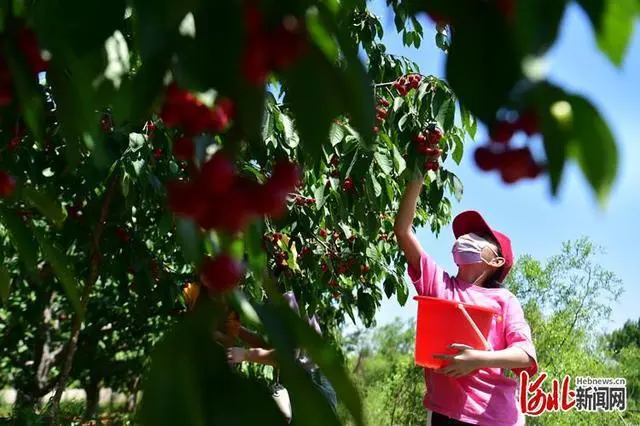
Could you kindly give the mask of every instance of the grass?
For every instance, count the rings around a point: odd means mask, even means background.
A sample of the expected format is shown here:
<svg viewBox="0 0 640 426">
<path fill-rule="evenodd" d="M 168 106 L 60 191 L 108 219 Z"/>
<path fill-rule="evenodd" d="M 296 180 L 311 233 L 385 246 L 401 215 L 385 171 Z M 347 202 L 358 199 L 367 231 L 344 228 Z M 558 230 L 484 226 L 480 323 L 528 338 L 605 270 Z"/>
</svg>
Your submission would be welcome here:
<svg viewBox="0 0 640 426">
<path fill-rule="evenodd" d="M 126 411 L 126 406 L 122 404 L 110 407 L 101 407 L 99 411 L 99 422 L 93 421 L 84 422 L 81 420 L 84 409 L 84 402 L 75 400 L 61 401 L 60 408 L 60 425 L 69 426 L 92 426 L 96 425 L 113 426 L 127 426 L 135 424 L 134 419 L 135 415 Z M 12 405 L 11 404 L 0 404 L 0 426 L 9 425 L 13 425 L 12 414 Z M 34 426 L 42 424 L 45 418 L 35 413 L 32 416 L 33 421 L 28 421 L 26 425 L 32 425 Z"/>
</svg>

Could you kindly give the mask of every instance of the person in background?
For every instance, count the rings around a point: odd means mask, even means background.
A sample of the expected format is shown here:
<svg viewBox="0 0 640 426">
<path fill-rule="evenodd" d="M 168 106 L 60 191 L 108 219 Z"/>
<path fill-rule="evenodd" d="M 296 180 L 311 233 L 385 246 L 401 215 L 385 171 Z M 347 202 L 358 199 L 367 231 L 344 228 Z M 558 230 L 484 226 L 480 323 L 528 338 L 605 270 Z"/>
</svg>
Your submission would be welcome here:
<svg viewBox="0 0 640 426">
<path fill-rule="evenodd" d="M 452 250 L 453 258 L 458 267 L 457 275 L 452 276 L 447 273 L 423 250 L 412 229 L 418 200 L 424 178 L 420 176 L 407 185 L 395 222 L 394 230 L 399 246 L 408 261 L 408 273 L 419 295 L 439 298 L 488 307 L 500 313 L 494 319 L 487 339 L 493 350 L 477 350 L 461 344 L 450 345 L 455 355 L 439 354 L 435 358 L 447 360 L 449 364 L 437 370 L 425 369 L 426 394 L 423 403 L 427 411 L 427 425 L 525 425 L 525 420 L 517 399 L 518 382 L 505 376 L 502 371 L 508 369 L 517 374 L 525 370 L 531 377 L 537 372 L 538 366 L 530 329 L 518 300 L 502 283 L 513 264 L 511 241 L 507 236 L 491 228 L 478 212 L 468 211 L 459 214 L 453 221 L 453 231 L 456 239 Z"/>
<path fill-rule="evenodd" d="M 228 359 L 231 364 L 235 363 L 250 362 L 273 366 L 277 368 L 277 359 L 275 349 L 270 347 L 261 337 L 243 327 L 238 324 L 239 330 L 238 337 L 248 345 L 248 348 L 235 346 L 228 349 Z M 322 393 L 329 403 L 335 413 L 337 410 L 337 399 L 336 394 L 332 386 L 318 367 L 303 350 L 297 349 L 295 356 L 297 361 L 309 375 L 317 389 Z M 290 291 L 283 294 L 284 299 L 286 300 L 290 308 L 300 315 L 299 305 L 293 292 Z M 318 334 L 322 335 L 322 331 L 315 315 L 307 319 L 309 324 Z M 296 399 L 296 395 L 290 395 L 293 418 L 293 422 L 295 425 Z M 286 389 L 286 383 L 283 384 Z"/>
</svg>

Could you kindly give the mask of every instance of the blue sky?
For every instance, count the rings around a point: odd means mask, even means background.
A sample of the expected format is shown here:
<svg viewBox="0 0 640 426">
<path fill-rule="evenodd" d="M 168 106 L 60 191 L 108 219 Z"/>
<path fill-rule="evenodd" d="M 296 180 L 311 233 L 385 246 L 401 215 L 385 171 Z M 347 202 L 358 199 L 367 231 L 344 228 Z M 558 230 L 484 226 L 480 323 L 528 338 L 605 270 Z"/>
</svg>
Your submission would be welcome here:
<svg viewBox="0 0 640 426">
<path fill-rule="evenodd" d="M 474 165 L 471 153 L 474 146 L 483 142 L 485 132 L 481 132 L 476 142 L 469 142 L 462 164 L 458 166 L 451 162 L 448 166 L 459 176 L 464 184 L 464 196 L 460 203 L 454 203 L 454 214 L 467 209 L 479 210 L 493 226 L 511 237 L 516 255 L 527 253 L 538 259 L 544 260 L 560 251 L 562 242 L 588 236 L 597 244 L 602 246 L 608 251 L 598 259 L 602 265 L 619 276 L 624 282 L 624 294 L 614 307 L 611 320 L 605 327 L 609 330 L 619 327 L 627 320 L 640 318 L 640 287 L 636 274 L 639 248 L 635 244 L 640 242 L 640 229 L 638 214 L 640 210 L 640 145 L 636 142 L 640 131 L 640 29 L 637 28 L 622 68 L 613 67 L 597 48 L 588 19 L 579 8 L 572 6 L 565 17 L 558 42 L 547 56 L 550 66 L 548 77 L 568 90 L 588 96 L 611 126 L 620 148 L 619 174 L 610 199 L 605 208 L 600 208 L 580 172 L 574 165 L 567 169 L 559 195 L 555 198 L 551 197 L 547 178 L 510 187 L 504 185 L 497 175 L 480 172 Z M 418 63 L 423 74 L 444 75 L 444 54 L 434 46 L 434 25 L 424 20 L 425 39 L 420 49 L 404 47 L 382 2 L 378 0 L 371 5 L 374 12 L 381 17 L 386 29 L 384 41 L 390 53 L 404 55 Z M 424 248 L 448 271 L 455 271 L 450 252 L 452 241 L 451 227 L 446 227 L 437 239 L 428 229 L 418 230 L 418 236 Z M 390 322 L 396 317 L 407 318 L 415 316 L 416 304 L 412 299 L 415 293 L 411 285 L 410 299 L 402 308 L 394 298 L 383 301 L 382 308 L 376 316 L 378 324 Z"/>
</svg>

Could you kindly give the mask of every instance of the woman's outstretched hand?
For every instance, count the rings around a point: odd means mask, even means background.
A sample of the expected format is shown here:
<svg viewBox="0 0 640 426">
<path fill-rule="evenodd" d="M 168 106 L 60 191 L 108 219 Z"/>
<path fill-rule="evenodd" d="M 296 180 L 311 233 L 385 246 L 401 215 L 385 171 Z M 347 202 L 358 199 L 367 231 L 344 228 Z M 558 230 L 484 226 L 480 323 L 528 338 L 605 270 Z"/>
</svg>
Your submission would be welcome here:
<svg viewBox="0 0 640 426">
<path fill-rule="evenodd" d="M 230 347 L 227 352 L 227 359 L 230 364 L 236 364 L 241 363 L 247 360 L 247 351 L 245 348 L 237 347 Z"/>
<path fill-rule="evenodd" d="M 450 377 L 457 378 L 469 375 L 476 370 L 483 367 L 484 354 L 486 351 L 477 350 L 467 345 L 461 344 L 451 344 L 450 348 L 458 351 L 458 353 L 453 355 L 445 354 L 435 354 L 434 358 L 451 362 L 449 364 L 436 370 L 436 372 Z"/>
</svg>

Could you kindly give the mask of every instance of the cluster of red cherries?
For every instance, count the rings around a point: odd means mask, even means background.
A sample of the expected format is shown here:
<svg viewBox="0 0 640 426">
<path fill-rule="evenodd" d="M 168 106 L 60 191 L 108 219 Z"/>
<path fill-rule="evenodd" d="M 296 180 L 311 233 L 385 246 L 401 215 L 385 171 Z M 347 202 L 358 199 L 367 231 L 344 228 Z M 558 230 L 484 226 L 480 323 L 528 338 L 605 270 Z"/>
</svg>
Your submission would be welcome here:
<svg viewBox="0 0 640 426">
<path fill-rule="evenodd" d="M 427 170 L 437 171 L 440 167 L 439 160 L 442 154 L 442 150 L 439 146 L 442 136 L 442 131 L 435 125 L 433 124 L 428 126 L 425 130 L 420 132 L 414 136 L 412 142 L 417 145 L 417 150 L 426 157 L 424 164 L 424 168 Z"/>
<path fill-rule="evenodd" d="M 249 0 L 245 2 L 244 19 L 246 34 L 246 39 L 242 59 L 242 71 L 244 76 L 249 83 L 257 86 L 263 84 L 268 75 L 274 71 L 279 72 L 287 69 L 301 56 L 305 53 L 307 47 L 306 30 L 302 21 L 294 16 L 286 16 L 278 26 L 272 29 L 266 28 L 263 14 L 254 1 Z"/>
<path fill-rule="evenodd" d="M 276 163 L 268 180 L 263 184 L 238 174 L 231 158 L 223 151 L 218 151 L 209 158 L 191 180 L 172 182 L 167 185 L 169 207 L 175 214 L 193 219 L 204 230 L 218 230 L 232 235 L 245 229 L 252 219 L 261 216 L 281 217 L 286 211 L 287 196 L 299 185 L 300 177 L 298 168 L 287 160 Z M 216 257 L 205 259 L 201 269 L 201 279 L 203 284 L 215 292 L 224 292 L 234 287 L 242 277 L 243 266 L 224 253 Z"/>
<path fill-rule="evenodd" d="M 400 78 L 393 83 L 393 86 L 400 96 L 405 96 L 412 89 L 416 89 L 419 87 L 422 80 L 422 76 L 418 74 L 410 74 Z"/>
<path fill-rule="evenodd" d="M 528 146 L 518 148 L 511 146 L 510 142 L 519 131 L 530 137 L 538 133 L 538 125 L 535 110 L 526 110 L 519 114 L 517 119 L 512 121 L 498 120 L 490 127 L 490 134 L 491 142 L 487 145 L 478 147 L 474 154 L 476 164 L 483 171 L 498 170 L 504 183 L 511 184 L 526 178 L 535 179 L 542 173 L 543 167 L 534 159 Z"/>
</svg>

